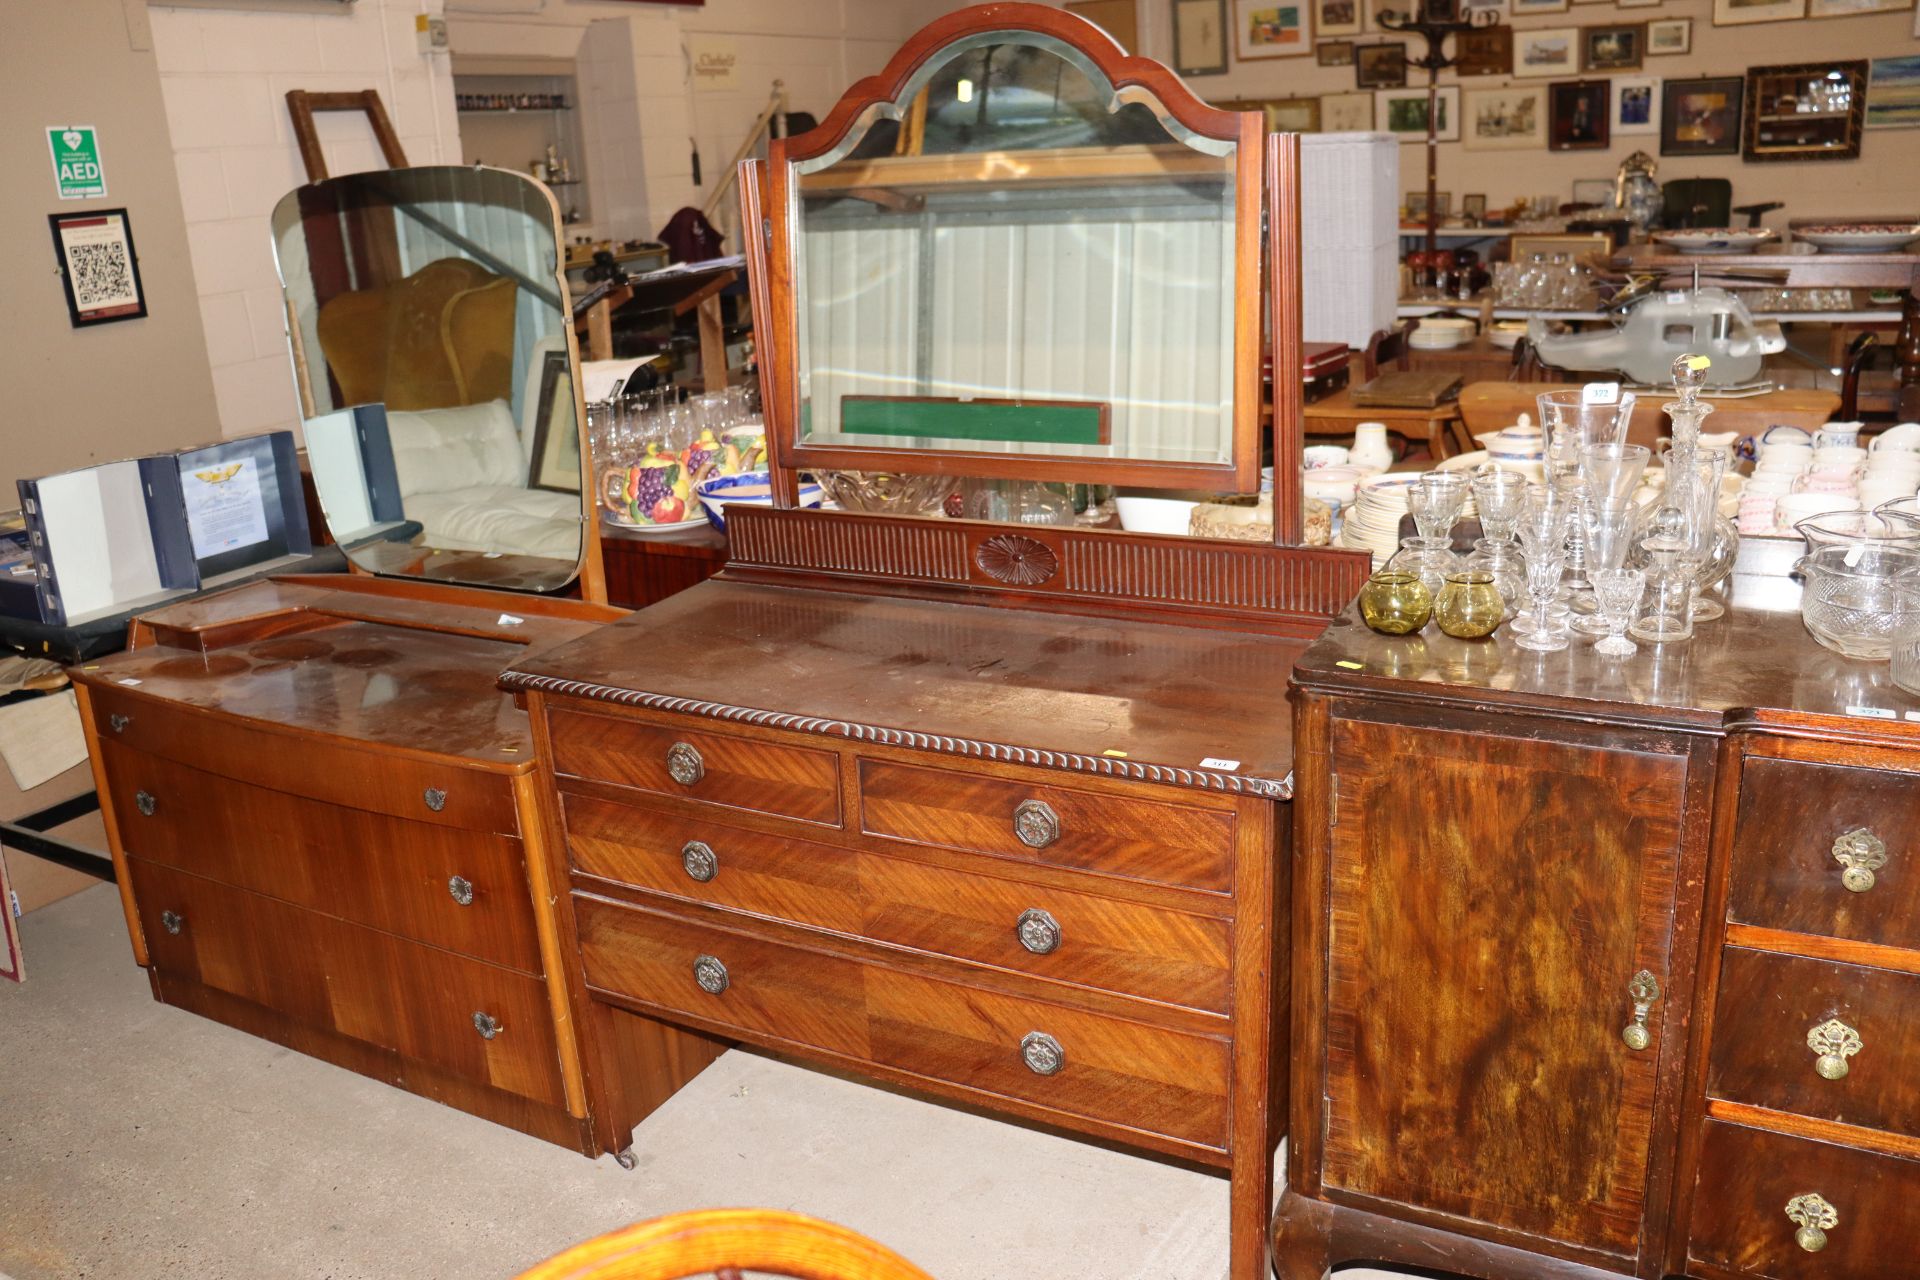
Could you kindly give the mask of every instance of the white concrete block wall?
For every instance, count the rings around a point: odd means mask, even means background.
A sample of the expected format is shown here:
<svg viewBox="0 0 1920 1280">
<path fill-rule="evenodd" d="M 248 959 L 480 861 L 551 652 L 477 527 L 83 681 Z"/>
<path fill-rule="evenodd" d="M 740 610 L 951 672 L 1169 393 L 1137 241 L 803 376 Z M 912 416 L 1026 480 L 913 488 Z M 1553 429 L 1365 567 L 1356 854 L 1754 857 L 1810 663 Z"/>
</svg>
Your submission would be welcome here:
<svg viewBox="0 0 1920 1280">
<path fill-rule="evenodd" d="M 221 423 L 226 436 L 298 426 L 298 409 L 286 345 L 281 294 L 272 256 L 269 219 L 279 198 L 307 180 L 284 103 L 287 90 L 378 90 L 411 163 L 459 163 L 460 149 L 447 55 L 419 53 L 414 32 L 415 14 L 440 12 L 442 0 L 362 0 L 341 14 L 273 13 L 153 6 L 150 15 Z M 330 113 L 317 117 L 316 130 L 334 175 L 385 166 L 363 116 Z"/>
</svg>

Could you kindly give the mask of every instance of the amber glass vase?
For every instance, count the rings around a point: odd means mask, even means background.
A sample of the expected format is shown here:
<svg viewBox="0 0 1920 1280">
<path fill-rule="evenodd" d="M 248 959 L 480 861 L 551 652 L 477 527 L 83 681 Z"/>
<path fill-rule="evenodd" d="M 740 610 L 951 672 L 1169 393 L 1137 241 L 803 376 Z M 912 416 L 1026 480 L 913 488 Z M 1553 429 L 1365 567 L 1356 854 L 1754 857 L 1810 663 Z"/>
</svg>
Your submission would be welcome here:
<svg viewBox="0 0 1920 1280">
<path fill-rule="evenodd" d="M 1406 635 L 1419 631 L 1433 615 L 1433 595 L 1417 574 L 1387 567 L 1374 573 L 1359 593 L 1359 602 L 1363 619 L 1372 630 L 1389 635 Z"/>
</svg>

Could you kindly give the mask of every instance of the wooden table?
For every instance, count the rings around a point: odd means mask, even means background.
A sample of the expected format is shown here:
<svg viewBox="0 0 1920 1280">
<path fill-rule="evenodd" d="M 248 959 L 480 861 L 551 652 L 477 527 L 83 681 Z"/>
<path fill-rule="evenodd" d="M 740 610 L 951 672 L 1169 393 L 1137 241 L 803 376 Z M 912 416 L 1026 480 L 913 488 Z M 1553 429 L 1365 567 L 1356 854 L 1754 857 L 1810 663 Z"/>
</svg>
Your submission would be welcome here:
<svg viewBox="0 0 1920 1280">
<path fill-rule="evenodd" d="M 1435 461 L 1473 445 L 1462 430 L 1460 408 L 1450 401 L 1429 409 L 1392 408 L 1354 405 L 1349 387 L 1303 406 L 1303 433 L 1308 436 L 1352 436 L 1356 425 L 1362 422 L 1379 422 L 1385 424 L 1389 431 L 1407 438 L 1423 440 Z M 1451 451 L 1448 446 L 1450 436 L 1455 446 Z"/>
<path fill-rule="evenodd" d="M 1774 425 L 1796 426 L 1810 431 L 1830 420 L 1840 404 L 1840 397 L 1833 391 L 1806 388 L 1781 390 L 1754 397 L 1708 401 L 1714 408 L 1702 430 L 1709 432 L 1735 431 L 1752 435 Z M 1552 384 L 1485 382 L 1467 385 L 1460 393 L 1459 407 L 1466 433 L 1475 436 L 1513 424 L 1523 412 L 1538 422 L 1537 394 L 1555 388 Z M 1661 406 L 1671 397 L 1644 394 L 1636 405 L 1627 440 L 1651 446 L 1669 430 Z"/>
</svg>

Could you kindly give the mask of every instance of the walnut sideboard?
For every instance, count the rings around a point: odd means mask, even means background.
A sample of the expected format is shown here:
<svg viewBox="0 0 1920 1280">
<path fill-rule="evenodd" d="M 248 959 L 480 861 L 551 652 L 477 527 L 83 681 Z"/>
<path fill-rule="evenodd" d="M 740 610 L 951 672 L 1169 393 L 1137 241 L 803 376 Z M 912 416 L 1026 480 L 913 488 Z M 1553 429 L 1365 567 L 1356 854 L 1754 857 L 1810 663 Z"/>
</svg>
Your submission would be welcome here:
<svg viewBox="0 0 1920 1280">
<path fill-rule="evenodd" d="M 1920 701 L 1892 686 L 1885 666 L 1848 661 L 1815 645 L 1794 613 L 1749 608 L 1738 593 L 1727 620 L 1701 626 L 1690 644 L 1608 661 L 1582 642 L 1562 654 L 1530 655 L 1500 636 L 1485 642 L 1374 636 L 1351 615 L 1336 622 L 1298 666 L 1289 1183 L 1275 1216 L 1275 1261 L 1283 1280 L 1317 1280 L 1332 1266 L 1364 1260 L 1502 1280 L 1685 1276 L 1708 1280 L 1888 1280 L 1920 1274 L 1920 1031 L 1920 725 Z"/>
<path fill-rule="evenodd" d="M 625 1150 L 636 1122 L 719 1053 L 722 1045 L 631 1016 L 590 1029 L 592 1043 L 621 1069 L 587 1061 L 563 982 L 562 941 L 538 853 L 544 830 L 528 719 L 496 685 L 499 670 L 528 648 L 582 636 L 621 613 L 600 606 L 360 577 L 279 579 L 169 607 L 135 619 L 131 650 L 74 670 L 134 954 L 160 1000 L 589 1155 Z"/>
</svg>

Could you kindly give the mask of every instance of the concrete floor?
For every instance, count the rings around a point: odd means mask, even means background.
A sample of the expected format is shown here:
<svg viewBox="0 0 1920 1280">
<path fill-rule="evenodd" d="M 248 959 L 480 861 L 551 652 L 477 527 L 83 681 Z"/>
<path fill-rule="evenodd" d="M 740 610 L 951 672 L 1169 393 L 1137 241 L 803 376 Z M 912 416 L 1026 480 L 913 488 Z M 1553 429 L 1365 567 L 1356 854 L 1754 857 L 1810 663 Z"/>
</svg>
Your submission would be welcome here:
<svg viewBox="0 0 1920 1280">
<path fill-rule="evenodd" d="M 132 963 L 116 892 L 104 885 L 32 913 L 22 921 L 28 982 L 0 990 L 0 1269 L 18 1280 L 193 1280 L 503 1278 L 583 1238 L 663 1213 L 729 1204 L 789 1208 L 845 1223 L 889 1244 L 942 1280 L 999 1280 L 1020 1275 L 1095 1280 L 1217 1280 L 1225 1274 L 1227 1191 L 1224 1179 L 995 1121 L 740 1051 L 726 1054 L 636 1131 L 637 1171 L 593 1161 L 152 1001 L 144 976 Z M 1349 1270 L 1343 1280 L 1383 1274 Z"/>
</svg>

